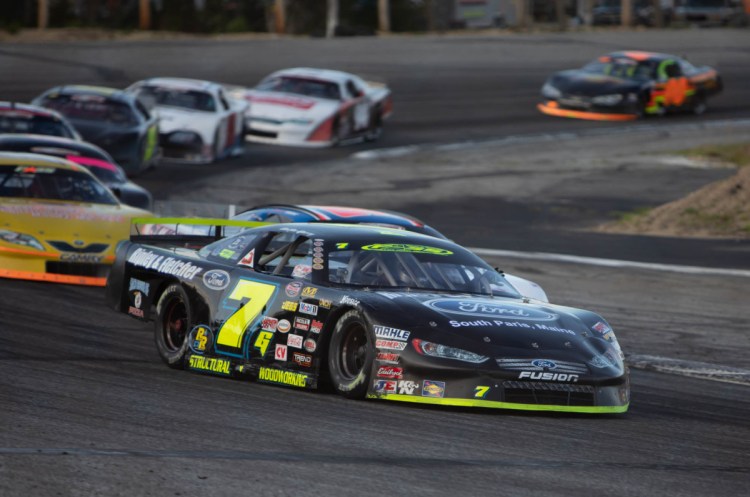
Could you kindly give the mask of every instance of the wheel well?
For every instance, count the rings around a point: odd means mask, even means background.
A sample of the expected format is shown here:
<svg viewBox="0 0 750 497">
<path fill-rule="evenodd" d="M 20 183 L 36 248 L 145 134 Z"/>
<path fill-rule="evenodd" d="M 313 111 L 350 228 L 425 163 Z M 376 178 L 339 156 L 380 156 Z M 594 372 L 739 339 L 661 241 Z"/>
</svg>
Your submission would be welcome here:
<svg viewBox="0 0 750 497">
<path fill-rule="evenodd" d="M 174 284 L 180 285 L 189 297 L 193 312 L 193 316 L 195 323 L 208 324 L 208 307 L 205 301 L 192 289 L 181 284 L 179 280 L 175 278 L 170 278 L 161 282 L 158 287 L 151 302 L 151 320 L 156 318 L 156 308 L 159 300 L 168 287 Z"/>
<path fill-rule="evenodd" d="M 321 339 L 318 344 L 318 349 L 321 351 L 319 356 L 318 389 L 329 391 L 333 391 L 330 382 L 330 375 L 328 365 L 329 344 L 331 335 L 334 329 L 341 317 L 351 310 L 355 310 L 354 307 L 347 306 L 339 308 L 329 316 L 324 327 L 321 331 Z"/>
</svg>

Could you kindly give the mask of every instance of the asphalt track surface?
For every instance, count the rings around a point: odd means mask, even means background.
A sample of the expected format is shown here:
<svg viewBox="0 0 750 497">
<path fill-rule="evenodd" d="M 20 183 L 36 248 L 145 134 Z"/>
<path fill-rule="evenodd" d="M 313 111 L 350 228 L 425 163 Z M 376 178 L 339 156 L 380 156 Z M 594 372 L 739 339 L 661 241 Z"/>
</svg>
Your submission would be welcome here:
<svg viewBox="0 0 750 497">
<path fill-rule="evenodd" d="M 163 366 L 155 352 L 151 329 L 105 307 L 101 290 L 0 279 L 0 406 L 0 495 L 537 495 L 744 495 L 750 483 L 750 403 L 747 386 L 633 369 L 631 409 L 626 415 L 602 417 L 428 408 L 374 401 L 352 402 L 328 393 L 313 393 L 173 371 Z M 692 32 L 612 33 L 464 38 L 239 41 L 219 42 L 99 43 L 0 46 L 2 98 L 27 100 L 53 84 L 79 82 L 120 86 L 151 75 L 206 77 L 237 84 L 251 83 L 273 69 L 295 65 L 330 66 L 384 78 L 395 91 L 396 112 L 379 147 L 492 139 L 505 135 L 616 129 L 615 125 L 544 118 L 533 109 L 541 79 L 552 70 L 570 67 L 609 50 L 632 48 L 677 52 L 720 69 L 728 87 L 702 119 L 747 119 L 750 115 L 750 32 L 700 30 Z M 555 302 L 601 311 L 614 326 L 626 351 L 750 369 L 747 299 L 750 279 L 742 276 L 687 275 L 642 269 L 610 269 L 577 264 L 490 258 L 490 262 L 541 283 Z M 359 145 L 322 152 L 256 146 L 243 157 L 202 168 L 165 164 L 139 178 L 160 199 L 193 199 L 192 191 L 179 192 L 181 185 L 211 184 L 215 177 L 246 171 L 248 182 L 293 167 L 320 168 L 368 147 Z M 561 247 L 584 256 L 589 245 L 578 230 L 580 215 L 543 220 L 535 213 L 560 211 L 529 208 L 525 221 L 559 225 L 556 232 L 537 239 L 519 232 L 515 247 L 477 225 L 476 215 L 498 207 L 467 195 L 450 214 L 433 220 L 429 194 L 387 206 L 412 210 L 467 246 L 544 251 Z M 641 261 L 748 269 L 747 245 L 741 243 L 600 237 L 603 253 L 624 257 L 635 251 Z M 666 197 L 722 175 L 713 171 L 679 176 L 662 174 Z M 665 127 L 694 120 L 693 116 L 677 116 L 654 124 Z M 716 254 L 734 254 L 731 263 L 716 261 Z M 545 246 L 544 240 L 557 238 L 567 241 Z M 668 259 L 681 246 L 681 261 Z M 656 180 L 629 175 L 630 182 Z M 653 188 L 647 201 L 659 201 Z"/>
</svg>

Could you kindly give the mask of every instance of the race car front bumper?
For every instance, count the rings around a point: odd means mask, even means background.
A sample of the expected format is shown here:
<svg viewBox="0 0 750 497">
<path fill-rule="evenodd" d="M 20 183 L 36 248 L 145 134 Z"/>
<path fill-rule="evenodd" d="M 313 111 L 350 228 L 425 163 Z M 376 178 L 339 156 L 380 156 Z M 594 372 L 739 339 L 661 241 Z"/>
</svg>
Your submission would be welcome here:
<svg viewBox="0 0 750 497">
<path fill-rule="evenodd" d="M 67 261 L 61 260 L 61 254 L 53 252 L 42 252 L 29 249 L 0 246 L 0 277 L 6 278 L 90 286 L 105 286 L 108 272 L 115 256 L 101 256 L 97 260 L 85 261 Z"/>
<path fill-rule="evenodd" d="M 627 121 L 639 119 L 638 113 L 617 113 L 575 109 L 566 108 L 562 106 L 557 102 L 553 100 L 548 100 L 538 104 L 537 108 L 543 113 L 554 116 L 560 117 L 604 121 Z"/>
</svg>

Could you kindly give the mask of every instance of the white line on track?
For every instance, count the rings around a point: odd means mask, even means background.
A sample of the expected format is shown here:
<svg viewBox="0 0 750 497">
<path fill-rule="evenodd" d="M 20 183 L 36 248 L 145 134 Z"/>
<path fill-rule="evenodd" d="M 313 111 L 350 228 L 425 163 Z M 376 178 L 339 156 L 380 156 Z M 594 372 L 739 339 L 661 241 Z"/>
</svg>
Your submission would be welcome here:
<svg viewBox="0 0 750 497">
<path fill-rule="evenodd" d="M 573 140 L 588 136 L 599 136 L 634 133 L 648 131 L 674 132 L 722 128 L 734 126 L 750 126 L 750 119 L 703 121 L 697 123 L 675 124 L 670 126 L 645 124 L 627 126 L 620 128 L 613 128 L 586 130 L 577 133 L 567 132 L 536 134 L 510 135 L 500 138 L 477 141 L 470 140 L 461 142 L 442 144 L 425 144 L 376 149 L 368 150 L 351 154 L 352 159 L 371 160 L 402 157 L 424 150 L 449 151 L 498 145 Z"/>
<path fill-rule="evenodd" d="M 634 354 L 627 356 L 627 363 L 631 368 L 648 370 L 703 379 L 737 384 L 750 386 L 750 370 L 726 366 L 694 361 L 681 360 L 649 355 L 640 355 Z"/>
<path fill-rule="evenodd" d="M 661 271 L 667 271 L 688 274 L 750 277 L 750 270 L 676 265 L 641 262 L 622 260 L 599 258 L 540 252 L 526 252 L 481 248 L 467 248 L 480 256 L 502 257 L 563 262 L 620 268 L 634 268 Z"/>
</svg>

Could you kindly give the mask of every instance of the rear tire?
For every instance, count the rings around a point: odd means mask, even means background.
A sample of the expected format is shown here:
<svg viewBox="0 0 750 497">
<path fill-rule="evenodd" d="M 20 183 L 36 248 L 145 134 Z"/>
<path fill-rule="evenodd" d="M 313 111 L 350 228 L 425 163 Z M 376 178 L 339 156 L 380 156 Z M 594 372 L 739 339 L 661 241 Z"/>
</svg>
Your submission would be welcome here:
<svg viewBox="0 0 750 497">
<path fill-rule="evenodd" d="M 365 141 L 375 141 L 381 137 L 383 132 L 382 121 L 382 117 L 380 108 L 376 108 L 373 116 L 372 117 L 370 126 L 365 135 Z"/>
<path fill-rule="evenodd" d="M 333 389 L 342 396 L 353 399 L 361 399 L 365 397 L 371 380 L 371 371 L 375 356 L 375 349 L 373 336 L 366 321 L 359 311 L 352 310 L 345 313 L 338 321 L 331 335 L 328 351 L 328 367 Z"/>
<path fill-rule="evenodd" d="M 191 303 L 186 291 L 178 284 L 171 284 L 162 294 L 157 304 L 157 317 L 155 325 L 155 341 L 158 353 L 164 362 L 171 368 L 182 369 L 188 348 L 188 334 L 196 324 Z"/>
<path fill-rule="evenodd" d="M 697 115 L 701 115 L 705 113 L 707 108 L 706 100 L 704 96 L 700 95 L 697 96 L 692 109 L 693 114 Z"/>
</svg>

